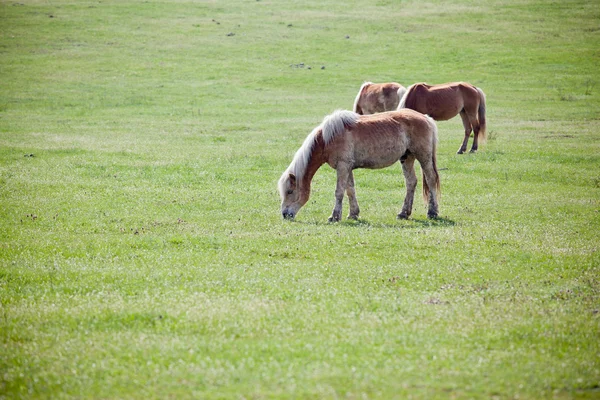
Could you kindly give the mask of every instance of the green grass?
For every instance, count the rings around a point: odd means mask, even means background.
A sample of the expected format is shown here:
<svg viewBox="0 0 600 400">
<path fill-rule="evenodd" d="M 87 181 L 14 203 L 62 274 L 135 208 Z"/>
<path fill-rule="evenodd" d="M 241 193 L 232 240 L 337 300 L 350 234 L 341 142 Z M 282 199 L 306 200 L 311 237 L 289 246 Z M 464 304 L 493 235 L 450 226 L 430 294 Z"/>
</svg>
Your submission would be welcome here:
<svg viewBox="0 0 600 400">
<path fill-rule="evenodd" d="M 600 224 L 600 8 L 595 1 L 368 1 L 66 1 L 0 0 L 0 398 L 374 398 L 591 399 L 600 397 Z M 425 205 L 416 200 L 412 220 L 396 221 L 405 190 L 400 168 L 355 172 L 361 220 L 329 224 L 336 174 L 326 166 L 316 175 L 311 199 L 293 222 L 281 220 L 276 182 L 307 134 L 332 110 L 351 107 L 358 88 L 364 80 L 439 83 L 465 79 L 487 92 L 489 141 L 476 155 L 455 155 L 463 136 L 460 118 L 440 123 L 439 163 L 442 186 L 439 220 L 427 221 Z"/>
</svg>

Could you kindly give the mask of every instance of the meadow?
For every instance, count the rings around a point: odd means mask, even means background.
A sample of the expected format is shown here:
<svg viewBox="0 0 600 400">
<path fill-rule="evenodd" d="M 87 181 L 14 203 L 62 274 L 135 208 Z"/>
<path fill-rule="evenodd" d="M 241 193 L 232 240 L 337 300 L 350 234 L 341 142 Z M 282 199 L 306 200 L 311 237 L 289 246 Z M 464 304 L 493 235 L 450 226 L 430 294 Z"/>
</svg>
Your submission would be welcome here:
<svg viewBox="0 0 600 400">
<path fill-rule="evenodd" d="M 596 0 L 371 1 L 193 0 L 0 0 L 0 399 L 50 398 L 355 399 L 600 399 L 600 5 Z M 464 80 L 481 87 L 487 96 L 488 142 L 475 154 L 456 155 L 464 132 L 459 118 L 439 123 L 438 163 L 441 179 L 440 219 L 427 220 L 425 207 L 417 196 L 411 220 L 396 220 L 405 191 L 400 164 L 386 169 L 354 171 L 361 219 L 327 224 L 334 200 L 335 172 L 325 165 L 315 176 L 311 199 L 292 222 L 281 219 L 277 181 L 310 131 L 335 109 L 350 108 L 362 82 L 439 83 Z"/>
</svg>

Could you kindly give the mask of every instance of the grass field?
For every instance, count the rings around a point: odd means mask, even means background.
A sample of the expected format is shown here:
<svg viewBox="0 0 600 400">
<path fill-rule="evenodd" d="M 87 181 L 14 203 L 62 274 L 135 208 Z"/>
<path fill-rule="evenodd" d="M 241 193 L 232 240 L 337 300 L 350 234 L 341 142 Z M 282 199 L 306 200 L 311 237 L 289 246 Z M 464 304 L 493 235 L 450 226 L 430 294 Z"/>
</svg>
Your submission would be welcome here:
<svg viewBox="0 0 600 400">
<path fill-rule="evenodd" d="M 600 5 L 596 0 L 400 1 L 167 0 L 135 1 L 0 0 L 0 398 L 176 398 L 263 399 L 267 398 L 496 399 L 600 399 Z M 361 220 L 329 224 L 336 173 L 326 166 L 314 177 L 312 198 L 293 222 L 281 220 L 276 182 L 309 132 L 336 108 L 351 108 L 357 90 L 365 80 L 398 83 L 468 81 L 482 88 L 487 96 L 489 142 L 476 154 L 455 155 L 463 136 L 460 118 L 440 123 L 438 155 L 442 189 L 439 220 L 427 220 L 425 206 L 417 200 L 410 221 L 396 220 L 405 191 L 400 167 L 355 172 Z"/>
</svg>

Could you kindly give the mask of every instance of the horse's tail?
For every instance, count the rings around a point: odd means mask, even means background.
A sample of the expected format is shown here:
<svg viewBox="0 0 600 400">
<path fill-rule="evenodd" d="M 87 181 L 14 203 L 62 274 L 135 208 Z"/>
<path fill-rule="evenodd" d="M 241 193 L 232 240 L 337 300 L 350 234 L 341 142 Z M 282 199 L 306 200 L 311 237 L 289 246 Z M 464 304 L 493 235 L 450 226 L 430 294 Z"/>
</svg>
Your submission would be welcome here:
<svg viewBox="0 0 600 400">
<path fill-rule="evenodd" d="M 479 93 L 480 98 L 480 102 L 478 110 L 478 117 L 480 128 L 479 135 L 479 139 L 483 142 L 487 141 L 486 140 L 486 97 L 484 93 L 480 88 L 476 88 Z"/>
<path fill-rule="evenodd" d="M 402 92 L 402 96 L 400 96 L 400 91 L 401 89 L 398 90 L 398 93 L 400 97 L 400 101 L 397 110 L 399 110 L 405 108 L 407 108 L 406 105 L 408 95 L 410 94 L 414 86 L 414 84 L 406 88 L 405 87 L 403 94 Z"/>
<path fill-rule="evenodd" d="M 362 96 L 365 89 L 373 83 L 371 82 L 364 82 L 361 86 L 355 100 L 354 104 L 353 111 L 358 114 L 365 114 L 360 106 L 360 101 Z"/>
<path fill-rule="evenodd" d="M 439 174 L 437 166 L 437 153 L 438 133 L 437 126 L 434 120 L 426 114 L 427 121 L 430 127 L 432 134 L 431 140 L 432 140 L 431 146 L 432 158 L 432 165 L 435 177 L 434 176 L 435 181 L 433 184 L 435 188 L 437 201 L 439 202 L 441 195 L 441 188 Z M 424 171 L 423 172 L 423 198 L 426 206 L 428 203 L 430 188 L 426 179 Z"/>
<path fill-rule="evenodd" d="M 347 129 L 355 126 L 360 116 L 354 112 L 346 110 L 336 110 L 335 112 L 325 117 L 321 125 L 322 133 L 325 144 L 327 144 L 335 137 L 343 133 Z"/>
</svg>

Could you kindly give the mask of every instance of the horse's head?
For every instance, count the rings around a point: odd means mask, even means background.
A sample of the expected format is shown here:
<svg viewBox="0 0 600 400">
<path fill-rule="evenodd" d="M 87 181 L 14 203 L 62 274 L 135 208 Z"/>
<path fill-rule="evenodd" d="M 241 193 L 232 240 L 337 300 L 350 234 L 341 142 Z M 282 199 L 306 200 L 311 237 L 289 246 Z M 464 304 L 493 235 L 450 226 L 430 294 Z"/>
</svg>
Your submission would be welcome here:
<svg viewBox="0 0 600 400">
<path fill-rule="evenodd" d="M 293 219 L 299 210 L 308 200 L 304 194 L 300 189 L 295 175 L 286 171 L 279 180 L 279 187 L 280 195 L 282 200 L 281 207 L 282 216 L 286 219 Z"/>
</svg>

